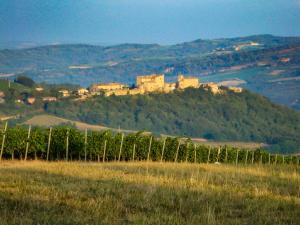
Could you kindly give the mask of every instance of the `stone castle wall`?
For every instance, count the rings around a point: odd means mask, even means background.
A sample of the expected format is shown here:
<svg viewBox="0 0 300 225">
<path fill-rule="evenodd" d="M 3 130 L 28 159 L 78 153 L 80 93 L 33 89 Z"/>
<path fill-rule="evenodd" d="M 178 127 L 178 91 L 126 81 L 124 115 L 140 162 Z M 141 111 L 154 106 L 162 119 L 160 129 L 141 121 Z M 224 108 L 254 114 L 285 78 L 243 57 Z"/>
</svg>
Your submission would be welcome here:
<svg viewBox="0 0 300 225">
<path fill-rule="evenodd" d="M 177 85 L 179 89 L 184 89 L 189 87 L 198 88 L 199 86 L 199 79 L 196 77 L 184 77 L 183 75 L 179 75 L 178 78 Z"/>
<path fill-rule="evenodd" d="M 127 95 L 135 95 L 148 93 L 155 92 L 168 93 L 172 92 L 176 89 L 183 89 L 191 87 L 195 88 L 199 88 L 199 79 L 196 77 L 185 77 L 182 75 L 178 76 L 178 79 L 176 83 L 166 83 L 164 78 L 164 74 L 150 74 L 152 75 L 140 76 L 136 76 L 136 88 L 130 89 L 125 85 L 121 83 L 94 84 L 90 88 L 91 95 L 99 94 L 103 91 L 105 96 L 109 96 L 114 95 L 118 96 Z M 210 89 L 214 89 L 217 87 L 210 87 Z"/>
<path fill-rule="evenodd" d="M 107 91 L 123 89 L 125 86 L 124 84 L 118 83 L 108 83 L 106 84 L 96 84 L 92 85 L 90 89 L 92 92 L 103 91 Z"/>
<path fill-rule="evenodd" d="M 137 76 L 136 80 L 136 84 L 139 89 L 143 89 L 146 92 L 163 91 L 165 82 L 164 81 L 164 75 L 162 74 L 151 74 L 153 75 L 145 76 Z"/>
<path fill-rule="evenodd" d="M 114 95 L 119 96 L 128 95 L 129 93 L 129 88 L 124 88 L 126 89 L 113 90 L 105 91 L 105 96 L 109 96 Z"/>
</svg>

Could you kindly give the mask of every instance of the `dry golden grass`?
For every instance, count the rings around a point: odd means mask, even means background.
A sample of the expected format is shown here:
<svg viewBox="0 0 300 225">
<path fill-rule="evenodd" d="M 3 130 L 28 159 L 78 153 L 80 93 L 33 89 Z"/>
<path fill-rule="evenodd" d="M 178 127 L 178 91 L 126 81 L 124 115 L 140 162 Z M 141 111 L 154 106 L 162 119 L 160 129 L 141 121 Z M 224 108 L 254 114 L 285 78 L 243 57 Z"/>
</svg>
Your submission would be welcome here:
<svg viewBox="0 0 300 225">
<path fill-rule="evenodd" d="M 268 224 L 272 225 L 289 224 L 300 224 L 300 169 L 293 166 L 233 166 L 233 165 L 156 163 L 139 162 L 121 163 L 114 162 L 108 163 L 53 162 L 49 163 L 36 161 L 29 162 L 9 161 L 2 161 L 0 165 L 0 224 L 123 224 L 227 224 L 232 225 L 251 224 Z"/>
<path fill-rule="evenodd" d="M 45 114 L 41 114 L 43 115 L 36 115 L 24 122 L 24 124 L 29 125 L 44 127 L 48 127 L 61 125 L 67 123 L 75 124 L 74 125 L 75 127 L 80 130 L 84 130 L 86 129 L 96 131 L 101 131 L 110 129 L 111 130 L 124 132 L 126 133 L 131 132 L 135 132 L 137 131 L 119 129 L 120 130 L 99 125 L 94 125 L 86 123 L 73 120 L 66 119 L 59 117 L 51 115 Z"/>
</svg>

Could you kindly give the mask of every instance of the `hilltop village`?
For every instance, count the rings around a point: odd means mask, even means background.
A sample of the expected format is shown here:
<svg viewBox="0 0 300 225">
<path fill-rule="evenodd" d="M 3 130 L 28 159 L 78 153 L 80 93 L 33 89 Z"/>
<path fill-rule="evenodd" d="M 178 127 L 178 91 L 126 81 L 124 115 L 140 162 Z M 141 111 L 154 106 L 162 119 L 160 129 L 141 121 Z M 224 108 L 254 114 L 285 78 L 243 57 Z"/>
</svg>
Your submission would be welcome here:
<svg viewBox="0 0 300 225">
<path fill-rule="evenodd" d="M 201 84 L 198 78 L 196 77 L 179 75 L 176 82 L 171 83 L 165 82 L 165 78 L 164 74 L 150 74 L 152 75 L 138 76 L 136 78 L 136 84 L 132 87 L 122 83 L 101 83 L 93 84 L 88 88 L 80 88 L 76 90 L 63 89 L 59 89 L 56 93 L 52 91 L 50 95 L 42 86 L 37 85 L 35 88 L 33 93 L 29 93 L 22 97 L 15 99 L 15 102 L 20 104 L 24 103 L 29 105 L 33 105 L 37 102 L 55 102 L 61 99 L 67 98 L 71 97 L 74 101 L 83 101 L 91 97 L 100 95 L 105 96 L 111 96 L 138 95 L 142 95 L 150 93 L 170 93 L 176 90 L 183 90 L 187 88 L 202 88 L 205 90 L 210 91 L 214 94 L 222 94 L 223 91 L 218 84 L 214 83 L 207 83 Z M 5 102 L 6 93 L 0 90 L 0 104 Z M 238 87 L 229 87 L 229 90 L 238 93 L 242 92 L 242 88 Z"/>
<path fill-rule="evenodd" d="M 171 83 L 165 82 L 164 74 L 150 74 L 152 75 L 138 76 L 136 78 L 136 82 L 135 87 L 131 88 L 124 84 L 120 83 L 100 83 L 91 85 L 88 89 L 81 88 L 76 93 L 84 99 L 90 96 L 100 95 L 109 96 L 116 95 L 114 96 L 135 95 L 141 95 L 151 93 L 169 93 L 177 89 L 182 90 L 189 88 L 204 88 L 205 90 L 209 90 L 214 94 L 220 94 L 223 92 L 216 83 L 211 83 L 201 84 L 197 77 L 178 75 L 177 82 Z M 238 93 L 242 92 L 242 88 L 238 87 L 229 87 L 230 90 Z M 68 95 L 67 91 L 63 89 L 62 94 Z"/>
<path fill-rule="evenodd" d="M 173 83 L 169 83 L 165 82 L 164 74 L 151 74 L 153 75 L 141 76 L 136 76 L 136 83 L 135 87 L 130 89 L 129 87 L 123 84 L 119 83 L 96 84 L 92 85 L 89 89 L 92 95 L 96 95 L 103 92 L 105 96 L 109 96 L 114 95 L 118 96 L 123 95 L 133 95 L 150 93 L 152 92 L 169 93 L 177 89 L 184 89 L 189 87 L 198 88 L 199 86 L 199 79 L 195 77 L 185 77 L 179 74 L 177 82 Z"/>
</svg>

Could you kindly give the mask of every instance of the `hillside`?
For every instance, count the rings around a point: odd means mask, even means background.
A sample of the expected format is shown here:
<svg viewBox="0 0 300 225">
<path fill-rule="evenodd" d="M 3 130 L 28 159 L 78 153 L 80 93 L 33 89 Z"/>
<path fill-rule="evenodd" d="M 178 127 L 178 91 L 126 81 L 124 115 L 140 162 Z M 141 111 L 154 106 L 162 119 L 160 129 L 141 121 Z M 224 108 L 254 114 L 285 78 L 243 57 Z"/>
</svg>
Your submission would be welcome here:
<svg viewBox="0 0 300 225">
<path fill-rule="evenodd" d="M 47 104 L 45 110 L 49 113 L 71 119 L 94 124 L 99 124 L 110 127 L 134 130 L 145 130 L 157 133 L 164 133 L 172 135 L 178 135 L 216 140 L 253 141 L 271 144 L 274 151 L 291 152 L 295 152 L 299 150 L 300 142 L 300 114 L 290 109 L 273 104 L 265 98 L 247 91 L 240 94 L 232 93 L 225 88 L 226 94 L 220 95 L 214 95 L 202 89 L 188 89 L 182 92 L 180 91 L 170 94 L 155 94 L 140 96 L 105 97 L 99 96 L 83 102 L 66 101 Z"/>
<path fill-rule="evenodd" d="M 86 129 L 89 131 L 101 131 L 110 130 L 114 132 L 131 133 L 136 133 L 139 131 L 133 130 L 124 130 L 120 128 L 114 129 L 115 128 L 106 127 L 99 125 L 93 125 L 86 123 L 70 120 L 55 116 L 51 115 L 44 114 L 40 114 L 32 117 L 24 122 L 24 124 L 39 127 L 47 127 L 60 126 L 69 125 L 73 126 L 82 131 Z M 248 142 L 225 141 L 221 142 L 200 138 L 192 138 L 191 141 L 198 144 L 214 147 L 225 146 L 229 146 L 237 148 L 246 149 L 258 149 L 267 148 L 266 144 L 262 143 L 251 142 L 247 141 Z M 162 137 L 172 137 L 172 136 L 165 134 L 161 134 Z M 147 134 L 147 131 L 145 131 L 144 134 Z"/>
<path fill-rule="evenodd" d="M 40 127 L 51 127 L 56 126 L 71 125 L 76 127 L 77 129 L 82 130 L 88 129 L 90 131 L 94 131 L 111 130 L 116 132 L 133 133 L 137 132 L 138 131 L 127 130 L 115 129 L 98 125 L 93 125 L 81 122 L 66 119 L 50 115 L 40 114 L 42 115 L 36 115 L 29 119 L 24 122 L 24 124 Z M 257 143 L 249 143 L 252 144 L 257 147 Z"/>
<path fill-rule="evenodd" d="M 294 82 L 283 80 L 270 88 L 270 82 L 275 79 L 299 77 L 300 66 L 300 37 L 277 37 L 269 35 L 258 35 L 254 36 L 226 39 L 204 40 L 200 39 L 190 42 L 167 46 L 163 46 L 155 44 L 125 44 L 114 46 L 68 45 L 57 45 L 15 50 L 0 50 L 0 77 L 14 77 L 19 74 L 25 74 L 38 82 L 57 83 L 72 83 L 87 86 L 94 82 L 105 82 L 116 81 L 130 84 L 134 83 L 135 77 L 140 74 L 165 73 L 168 80 L 174 80 L 178 73 L 193 74 L 204 80 L 214 79 L 218 82 L 234 78 L 243 79 L 243 73 L 251 73 L 243 84 L 246 88 L 269 97 L 272 101 L 298 109 L 300 108 L 299 94 L 295 91 L 288 91 L 300 88 L 299 79 Z M 233 76 L 225 76 L 223 72 L 232 72 Z"/>
</svg>

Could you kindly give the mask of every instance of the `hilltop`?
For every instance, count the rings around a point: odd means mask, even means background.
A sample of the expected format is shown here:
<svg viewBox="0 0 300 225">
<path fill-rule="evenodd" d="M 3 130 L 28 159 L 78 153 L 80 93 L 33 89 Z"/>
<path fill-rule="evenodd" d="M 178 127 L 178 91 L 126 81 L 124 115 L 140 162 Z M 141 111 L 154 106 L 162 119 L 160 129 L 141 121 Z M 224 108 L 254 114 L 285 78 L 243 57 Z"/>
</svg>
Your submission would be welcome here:
<svg viewBox="0 0 300 225">
<path fill-rule="evenodd" d="M 11 87 L 7 88 L 8 82 L 0 79 L 0 88 L 2 92 L 0 112 L 0 120 L 5 120 L 9 117 L 14 118 L 10 123 L 20 123 L 35 115 L 47 113 L 67 119 L 66 124 L 70 120 L 108 127 L 113 129 L 132 130 L 144 130 L 160 134 L 184 136 L 194 138 L 202 138 L 212 141 L 228 141 L 257 142 L 269 144 L 274 151 L 289 152 L 298 152 L 300 144 L 300 113 L 287 108 L 273 104 L 266 98 L 248 91 L 237 92 L 233 89 L 222 86 L 216 91 L 202 84 L 197 88 L 176 89 L 171 93 L 164 93 L 157 91 L 143 94 L 119 96 L 112 95 L 107 97 L 103 93 L 99 95 L 91 95 L 87 98 L 80 97 L 78 87 L 69 85 L 57 85 L 35 84 L 31 88 L 15 82 L 11 82 Z M 70 94 L 66 98 L 60 89 L 64 89 Z"/>
<path fill-rule="evenodd" d="M 201 88 L 197 89 L 190 88 L 183 91 L 176 91 L 170 94 L 154 94 L 130 96 L 113 96 L 109 97 L 99 96 L 94 97 L 82 102 L 76 102 L 69 100 L 58 102 L 51 102 L 45 107 L 46 112 L 69 119 L 81 121 L 93 124 L 99 124 L 110 127 L 132 130 L 143 130 L 174 135 L 203 138 L 211 140 L 226 140 L 263 142 L 272 145 L 273 151 L 291 152 L 295 152 L 299 150 L 300 142 L 300 114 L 287 108 L 273 104 L 267 99 L 261 96 L 251 93 L 246 90 L 241 93 L 235 93 L 224 87 L 223 86 L 224 93 L 215 95 Z"/>
</svg>

